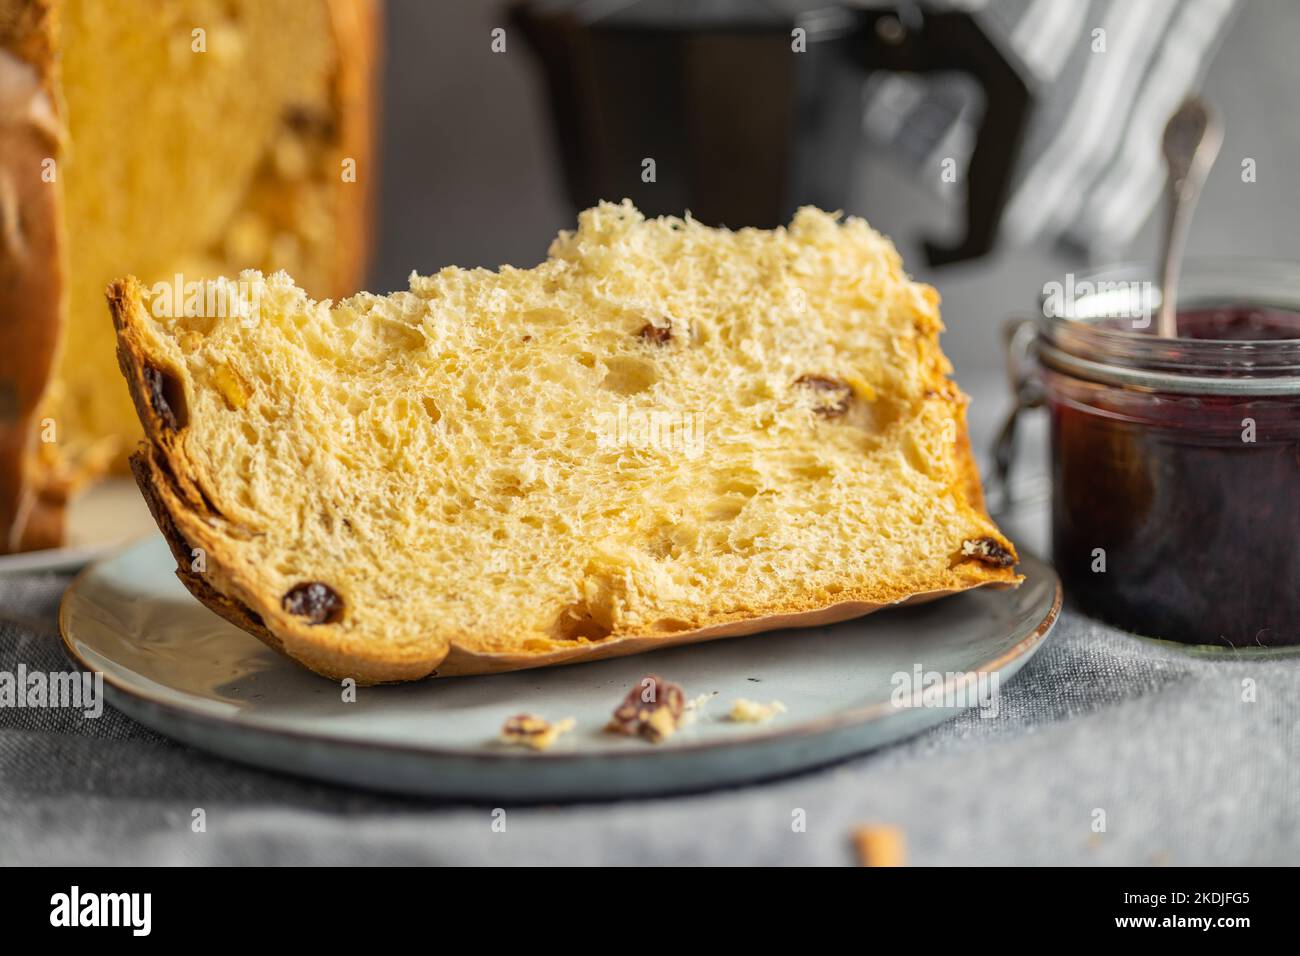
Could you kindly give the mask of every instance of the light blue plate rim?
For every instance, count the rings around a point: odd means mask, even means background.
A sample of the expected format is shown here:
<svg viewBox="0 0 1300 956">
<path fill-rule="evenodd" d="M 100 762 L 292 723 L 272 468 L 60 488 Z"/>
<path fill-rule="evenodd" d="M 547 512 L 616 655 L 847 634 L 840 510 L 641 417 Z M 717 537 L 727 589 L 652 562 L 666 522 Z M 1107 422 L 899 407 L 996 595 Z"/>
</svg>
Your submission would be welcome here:
<svg viewBox="0 0 1300 956">
<path fill-rule="evenodd" d="M 356 737 L 266 725 L 254 717 L 223 717 L 138 686 L 132 686 L 105 671 L 106 695 L 113 706 L 161 733 L 242 762 L 366 788 L 445 797 L 540 799 L 596 798 L 660 794 L 734 785 L 811 769 L 903 738 L 951 717 L 954 711 L 938 708 L 914 708 L 901 711 L 885 699 L 798 722 L 776 723 L 730 738 L 678 742 L 671 748 L 646 747 L 597 753 L 483 748 L 477 751 L 389 741 L 359 741 Z M 996 656 L 975 665 L 962 679 L 944 681 L 944 691 L 955 690 L 975 674 L 996 673 L 1004 680 L 1014 675 L 1041 645 L 1057 621 L 1062 605 L 1062 585 L 1049 563 L 1025 554 L 1021 569 L 1028 577 L 1050 576 L 1050 601 L 1044 599 L 1041 618 L 1022 638 Z M 148 540 L 105 557 L 84 569 L 66 590 L 59 612 L 60 634 L 69 657 L 84 670 L 97 669 L 79 649 L 68 619 L 82 589 L 105 565 L 156 543 Z M 628 781 L 623 774 L 573 776 L 573 769 L 612 763 L 616 767 L 674 764 L 676 770 L 656 775 L 637 770 Z M 862 737 L 887 717 L 895 729 Z M 704 762 L 722 756 L 726 765 L 711 770 Z M 746 760 L 745 754 L 759 754 L 762 759 Z M 527 766 L 527 780 L 516 772 Z"/>
</svg>

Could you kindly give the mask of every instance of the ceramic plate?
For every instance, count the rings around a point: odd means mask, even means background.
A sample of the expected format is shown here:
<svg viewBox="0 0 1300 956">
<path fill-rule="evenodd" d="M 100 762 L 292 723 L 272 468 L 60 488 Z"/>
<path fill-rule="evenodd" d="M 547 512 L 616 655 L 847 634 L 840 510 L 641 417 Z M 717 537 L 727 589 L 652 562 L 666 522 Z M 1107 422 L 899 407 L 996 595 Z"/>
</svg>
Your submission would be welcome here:
<svg viewBox="0 0 1300 956">
<path fill-rule="evenodd" d="M 106 699 L 120 710 L 168 736 L 246 763 L 354 785 L 416 794 L 515 801 L 645 795 L 736 784 L 806 769 L 893 742 L 950 717 L 1010 678 L 1042 644 L 1060 612 L 1060 584 L 1050 565 L 1029 556 L 1021 566 L 1027 581 L 1016 591 L 977 590 L 916 607 L 895 609 L 828 627 L 784 631 L 667 649 L 650 654 L 532 671 L 357 689 L 355 702 L 344 703 L 341 685 L 305 671 L 201 606 L 173 576 L 174 561 L 161 537 L 144 541 L 87 569 L 66 593 L 59 616 L 65 645 L 81 667 L 104 672 Z M 652 672 L 683 686 L 688 700 L 702 698 L 686 727 L 658 746 L 601 732 L 625 692 Z M 495 740 L 504 717 L 529 711 L 551 719 L 576 718 L 576 728 L 543 754 L 506 747 Z M 764 724 L 735 723 L 726 718 L 737 698 L 785 705 L 785 712 Z"/>
<path fill-rule="evenodd" d="M 75 569 L 120 547 L 127 542 L 157 533 L 156 526 L 134 481 L 129 478 L 114 478 L 97 483 L 70 501 L 66 522 L 66 546 L 58 548 L 4 555 L 0 555 L 0 574 L 26 573 Z"/>
</svg>

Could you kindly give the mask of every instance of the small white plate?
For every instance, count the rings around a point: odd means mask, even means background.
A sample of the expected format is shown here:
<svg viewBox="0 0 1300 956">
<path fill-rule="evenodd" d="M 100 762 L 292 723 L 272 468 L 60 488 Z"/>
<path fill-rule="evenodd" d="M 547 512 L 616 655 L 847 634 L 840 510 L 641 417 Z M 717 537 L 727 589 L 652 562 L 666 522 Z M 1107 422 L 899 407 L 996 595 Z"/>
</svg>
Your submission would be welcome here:
<svg viewBox="0 0 1300 956">
<path fill-rule="evenodd" d="M 174 577 L 174 561 L 162 538 L 152 538 L 105 559 L 83 573 L 64 596 L 59 620 L 66 648 L 80 666 L 103 673 L 109 703 L 164 734 L 246 763 L 365 787 L 436 796 L 516 800 L 634 796 L 730 785 L 807 769 L 907 737 L 970 706 L 897 706 L 896 699 L 917 675 L 940 674 L 944 690 L 974 699 L 972 680 L 1002 686 L 1039 647 L 1057 618 L 1061 602 L 1060 582 L 1049 564 L 1029 556 L 1020 565 L 1027 580 L 1015 591 L 975 590 L 916 607 L 889 610 L 837 625 L 715 641 L 611 660 L 529 671 L 357 689 L 355 702 L 345 702 L 342 686 L 303 669 L 203 607 Z M 649 673 L 682 685 L 688 700 L 708 696 L 692 722 L 658 745 L 601 732 L 616 704 Z M 543 754 L 508 748 L 495 741 L 504 718 L 522 712 L 576 720 L 576 728 Z M 741 697 L 763 703 L 782 701 L 787 711 L 766 724 L 739 724 L 725 719 L 732 702 Z"/>
<path fill-rule="evenodd" d="M 68 508 L 65 545 L 59 548 L 0 555 L 0 574 L 28 573 L 77 569 L 129 542 L 157 532 L 157 528 L 134 480 L 127 478 L 112 478 L 97 483 L 72 499 Z"/>
</svg>

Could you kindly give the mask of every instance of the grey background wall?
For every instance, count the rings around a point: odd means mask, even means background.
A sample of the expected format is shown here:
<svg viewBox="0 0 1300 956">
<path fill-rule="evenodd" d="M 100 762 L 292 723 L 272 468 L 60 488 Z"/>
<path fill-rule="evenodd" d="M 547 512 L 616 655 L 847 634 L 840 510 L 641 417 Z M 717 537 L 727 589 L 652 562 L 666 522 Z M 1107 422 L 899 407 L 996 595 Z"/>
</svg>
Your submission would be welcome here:
<svg viewBox="0 0 1300 956">
<path fill-rule="evenodd" d="M 556 230 L 573 226 L 573 213 L 562 193 L 553 135 L 535 65 L 521 38 L 510 36 L 505 55 L 490 52 L 490 29 L 506 24 L 501 4 L 487 0 L 389 0 L 379 251 L 371 284 L 381 290 L 404 288 L 411 269 L 426 272 L 448 265 L 528 265 L 539 261 Z M 1290 0 L 1247 0 L 1211 65 L 1203 92 L 1226 116 L 1226 140 L 1192 228 L 1188 251 L 1194 255 L 1259 255 L 1300 261 L 1297 166 L 1300 161 L 1300 53 L 1300 4 Z M 978 399 L 972 417 L 978 433 L 988 432 L 1001 404 L 997 326 L 1011 312 L 1032 308 L 1044 282 L 1087 264 L 1046 249 L 1005 249 L 974 263 L 928 271 L 919 252 L 919 237 L 952 226 L 957 209 L 906 176 L 885 157 L 871 156 L 861 166 L 849 208 L 895 239 L 913 275 L 937 285 L 944 298 L 945 347 L 957 366 L 959 380 Z M 1158 214 L 1150 220 L 1124 256 L 1152 256 L 1157 244 Z M 1243 156 L 1257 161 L 1257 182 L 1242 183 L 1239 169 Z"/>
</svg>

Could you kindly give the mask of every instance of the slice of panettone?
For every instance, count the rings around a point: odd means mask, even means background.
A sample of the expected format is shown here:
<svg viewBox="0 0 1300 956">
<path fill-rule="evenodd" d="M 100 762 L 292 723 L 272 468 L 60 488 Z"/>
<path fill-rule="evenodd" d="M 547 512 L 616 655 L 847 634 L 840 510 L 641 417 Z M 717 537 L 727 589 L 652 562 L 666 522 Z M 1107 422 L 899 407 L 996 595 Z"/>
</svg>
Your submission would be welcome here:
<svg viewBox="0 0 1300 956">
<path fill-rule="evenodd" d="M 192 591 L 214 609 L 319 673 L 373 682 L 507 670 L 631 653 L 679 643 L 843 620 L 898 603 L 1017 581 L 1015 549 L 984 512 L 966 435 L 966 399 L 948 377 L 935 291 L 909 280 L 892 245 L 862 222 L 804 208 L 787 229 L 727 231 L 673 218 L 646 220 L 627 202 L 589 209 L 535 269 L 445 269 L 391 296 L 359 295 L 336 305 L 313 301 L 286 276 L 249 272 L 208 289 L 223 315 L 179 315 L 167 294 L 127 277 L 109 289 L 122 366 L 148 439 L 135 458 L 136 474 Z"/>
</svg>

